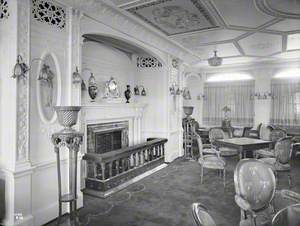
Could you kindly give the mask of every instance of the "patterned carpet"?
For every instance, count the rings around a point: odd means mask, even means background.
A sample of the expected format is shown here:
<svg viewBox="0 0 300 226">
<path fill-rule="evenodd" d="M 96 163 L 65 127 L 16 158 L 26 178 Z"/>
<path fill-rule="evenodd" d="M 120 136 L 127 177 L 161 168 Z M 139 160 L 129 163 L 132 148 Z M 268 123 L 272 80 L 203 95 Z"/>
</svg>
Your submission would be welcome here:
<svg viewBox="0 0 300 226">
<path fill-rule="evenodd" d="M 106 199 L 101 199 L 89 196 L 84 196 L 84 207 L 80 209 L 79 214 L 80 225 L 85 226 L 195 226 L 192 216 L 191 209 L 192 202 L 200 202 L 207 206 L 216 222 L 218 226 L 236 226 L 239 224 L 240 212 L 234 201 L 234 197 L 233 172 L 238 160 L 234 158 L 228 158 L 226 162 L 227 175 L 226 186 L 224 190 L 222 180 L 218 175 L 216 171 L 206 170 L 204 174 L 204 183 L 200 185 L 200 168 L 197 162 L 179 159 L 173 162 L 163 169 L 149 176 Z M 293 190 L 300 193 L 300 179 L 297 173 L 300 169 L 300 161 L 293 161 Z M 283 176 L 279 176 L 279 188 L 287 188 L 288 180 Z M 65 215 L 61 225 L 70 225 Z M 56 225 L 55 220 L 46 225 Z"/>
</svg>

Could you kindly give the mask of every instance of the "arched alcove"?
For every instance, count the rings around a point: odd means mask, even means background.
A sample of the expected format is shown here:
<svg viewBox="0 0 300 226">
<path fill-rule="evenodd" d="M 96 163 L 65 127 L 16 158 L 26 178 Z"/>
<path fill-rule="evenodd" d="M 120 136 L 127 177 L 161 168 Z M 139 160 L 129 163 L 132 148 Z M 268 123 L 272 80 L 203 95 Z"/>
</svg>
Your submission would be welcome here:
<svg viewBox="0 0 300 226">
<path fill-rule="evenodd" d="M 189 73 L 185 73 L 184 83 L 184 87 L 188 88 L 189 91 L 191 95 L 191 99 L 184 99 L 183 102 L 183 106 L 193 106 L 194 108 L 192 116 L 194 118 L 201 124 L 202 120 L 202 105 L 201 96 L 203 93 L 203 83 L 201 75 L 197 73 L 191 72 L 187 72 Z"/>
</svg>

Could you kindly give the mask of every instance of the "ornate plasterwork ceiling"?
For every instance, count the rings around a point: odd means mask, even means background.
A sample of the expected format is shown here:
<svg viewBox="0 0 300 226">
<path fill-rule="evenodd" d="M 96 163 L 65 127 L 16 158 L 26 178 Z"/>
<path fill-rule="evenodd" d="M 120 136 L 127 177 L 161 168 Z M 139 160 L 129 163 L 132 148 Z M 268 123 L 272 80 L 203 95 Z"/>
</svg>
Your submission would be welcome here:
<svg viewBox="0 0 300 226">
<path fill-rule="evenodd" d="M 142 20 L 150 24 L 167 35 L 172 35 L 196 31 L 211 29 L 217 27 L 214 17 L 210 14 L 206 8 L 200 0 L 156 0 L 148 3 L 126 9 L 131 13 L 138 17 Z"/>
<path fill-rule="evenodd" d="M 276 60 L 281 59 L 290 59 L 299 58 L 300 48 L 300 0 L 187 0 L 110 0 L 120 8 L 134 15 L 142 23 L 156 28 L 168 36 L 168 38 L 178 43 L 198 56 L 203 61 L 195 63 L 200 66 L 207 66 L 207 59 L 212 56 L 214 50 L 218 50 L 218 55 L 224 58 L 224 64 L 237 64 Z"/>
</svg>

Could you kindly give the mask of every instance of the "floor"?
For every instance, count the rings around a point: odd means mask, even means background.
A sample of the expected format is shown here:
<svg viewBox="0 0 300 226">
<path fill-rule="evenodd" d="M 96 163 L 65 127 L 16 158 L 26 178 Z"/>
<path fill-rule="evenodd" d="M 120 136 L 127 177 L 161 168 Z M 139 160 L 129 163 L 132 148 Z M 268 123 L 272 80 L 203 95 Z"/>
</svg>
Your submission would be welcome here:
<svg viewBox="0 0 300 226">
<path fill-rule="evenodd" d="M 234 197 L 233 172 L 238 160 L 234 158 L 226 159 L 228 174 L 227 172 L 226 188 L 224 189 L 222 181 L 215 171 L 207 170 L 204 175 L 204 184 L 200 184 L 199 172 L 200 168 L 197 162 L 180 159 L 173 162 L 163 169 L 119 192 L 107 199 L 101 199 L 88 196 L 84 196 L 84 206 L 79 212 L 80 225 L 87 226 L 195 226 L 192 216 L 191 209 L 192 202 L 200 202 L 207 206 L 216 222 L 218 226 L 234 226 L 239 224 L 239 209 L 234 201 Z M 300 161 L 295 159 L 292 163 L 293 167 L 293 186 L 292 190 L 300 192 L 300 178 L 297 174 L 300 169 Z M 280 176 L 279 181 L 279 188 L 287 188 L 287 178 Z M 68 225 L 65 218 L 62 225 Z M 46 225 L 56 225 L 54 221 Z"/>
</svg>

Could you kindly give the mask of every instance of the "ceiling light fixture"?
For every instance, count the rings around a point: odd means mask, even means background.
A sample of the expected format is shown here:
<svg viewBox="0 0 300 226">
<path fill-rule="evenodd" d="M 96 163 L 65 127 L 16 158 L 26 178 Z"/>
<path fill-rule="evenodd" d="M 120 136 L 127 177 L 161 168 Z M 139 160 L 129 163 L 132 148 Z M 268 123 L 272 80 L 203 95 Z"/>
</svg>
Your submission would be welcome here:
<svg viewBox="0 0 300 226">
<path fill-rule="evenodd" d="M 208 63 L 210 66 L 214 66 L 214 67 L 222 65 L 223 58 L 222 60 L 222 58 L 217 56 L 217 52 L 215 49 L 214 54 L 214 56 L 208 59 Z"/>
</svg>

